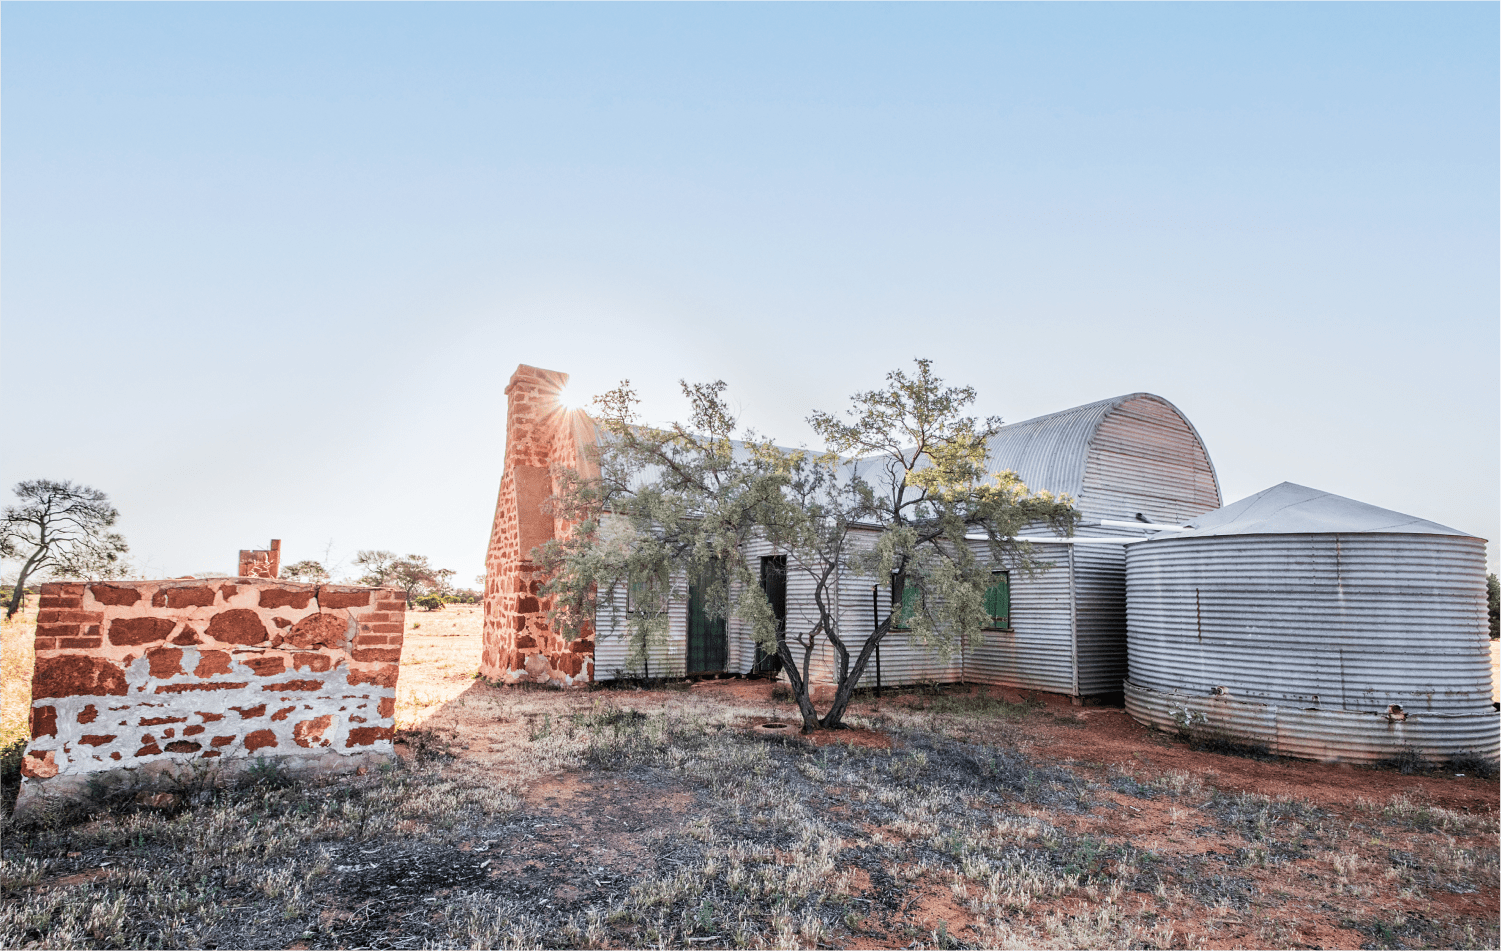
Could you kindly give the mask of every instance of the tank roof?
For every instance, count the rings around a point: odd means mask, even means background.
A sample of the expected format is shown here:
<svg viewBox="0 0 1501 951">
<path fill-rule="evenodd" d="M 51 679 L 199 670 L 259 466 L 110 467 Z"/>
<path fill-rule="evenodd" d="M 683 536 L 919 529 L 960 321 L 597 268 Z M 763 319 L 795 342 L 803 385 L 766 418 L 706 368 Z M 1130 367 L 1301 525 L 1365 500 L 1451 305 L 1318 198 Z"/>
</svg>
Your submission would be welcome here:
<svg viewBox="0 0 1501 951">
<path fill-rule="evenodd" d="M 1189 522 L 1187 531 L 1163 533 L 1153 538 L 1172 538 L 1270 534 L 1369 533 L 1426 534 L 1473 537 L 1453 528 L 1287 481 L 1231 504 L 1204 514 Z"/>
</svg>

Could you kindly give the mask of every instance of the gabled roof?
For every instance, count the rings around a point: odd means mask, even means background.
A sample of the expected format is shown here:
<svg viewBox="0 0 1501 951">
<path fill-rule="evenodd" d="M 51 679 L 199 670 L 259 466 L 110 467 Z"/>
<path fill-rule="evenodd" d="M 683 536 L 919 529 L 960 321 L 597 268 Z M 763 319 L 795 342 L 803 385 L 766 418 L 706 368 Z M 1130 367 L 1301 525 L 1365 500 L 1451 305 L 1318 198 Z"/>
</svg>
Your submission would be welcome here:
<svg viewBox="0 0 1501 951">
<path fill-rule="evenodd" d="M 1188 523 L 1190 531 L 1163 533 L 1154 538 L 1174 538 L 1264 534 L 1373 533 L 1430 534 L 1470 537 L 1465 533 L 1436 523 L 1290 482 L 1284 482 L 1230 505 L 1204 514 Z"/>
</svg>

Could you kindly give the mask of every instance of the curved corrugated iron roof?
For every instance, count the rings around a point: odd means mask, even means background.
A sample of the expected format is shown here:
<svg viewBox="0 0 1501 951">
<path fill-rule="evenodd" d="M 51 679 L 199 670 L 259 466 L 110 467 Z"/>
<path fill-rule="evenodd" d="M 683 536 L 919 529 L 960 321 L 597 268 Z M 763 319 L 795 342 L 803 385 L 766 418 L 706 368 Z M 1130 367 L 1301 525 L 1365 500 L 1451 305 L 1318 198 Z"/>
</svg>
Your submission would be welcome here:
<svg viewBox="0 0 1501 951">
<path fill-rule="evenodd" d="M 1013 470 L 1033 492 L 1044 490 L 1077 498 L 1081 491 L 1091 443 L 1099 427 L 1112 410 L 1133 397 L 1148 394 L 1130 394 L 1084 405 L 1004 426 L 989 441 L 987 462 L 989 471 Z"/>
<path fill-rule="evenodd" d="M 1136 392 L 1098 401 L 1058 412 L 1003 426 L 989 442 L 988 466 L 991 471 L 1014 470 L 1030 490 L 1066 494 L 1078 499 L 1081 493 L 1092 444 L 1101 425 L 1115 410 L 1136 399 L 1153 399 L 1172 409 L 1202 447 L 1202 440 L 1188 418 L 1170 402 L 1155 394 Z M 1205 451 L 1205 458 L 1213 475 L 1213 463 Z"/>
<path fill-rule="evenodd" d="M 1290 482 L 1284 482 L 1232 504 L 1205 514 L 1189 522 L 1189 530 L 1154 536 L 1160 538 L 1279 534 L 1360 533 L 1427 534 L 1473 537 L 1466 533 L 1436 523 Z"/>
</svg>

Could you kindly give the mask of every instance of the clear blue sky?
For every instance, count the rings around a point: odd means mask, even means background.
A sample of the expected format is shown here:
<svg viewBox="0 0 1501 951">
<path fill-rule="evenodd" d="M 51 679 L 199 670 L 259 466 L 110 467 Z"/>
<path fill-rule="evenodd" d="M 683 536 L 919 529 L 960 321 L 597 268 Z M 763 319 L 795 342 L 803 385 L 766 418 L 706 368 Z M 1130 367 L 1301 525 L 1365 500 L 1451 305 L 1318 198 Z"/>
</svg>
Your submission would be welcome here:
<svg viewBox="0 0 1501 951">
<path fill-rule="evenodd" d="M 9 433 L 0 479 L 74 478 L 112 493 L 139 566 L 151 577 L 233 569 L 236 550 L 283 537 L 288 558 L 344 558 L 361 546 L 426 553 L 468 581 L 481 570 L 503 453 L 505 380 L 519 362 L 568 371 L 588 394 L 630 377 L 657 421 L 682 415 L 675 380 L 726 379 L 747 423 L 792 445 L 812 438 L 804 420 L 920 355 L 981 392 L 980 409 L 1014 421 L 1129 391 L 1150 390 L 1176 403 L 1200 429 L 1231 501 L 1289 479 L 1498 539 L 1498 411 L 1498 8 L 1497 4 L 741 5 L 4 4 L 0 9 L 3 190 L 0 387 Z"/>
</svg>

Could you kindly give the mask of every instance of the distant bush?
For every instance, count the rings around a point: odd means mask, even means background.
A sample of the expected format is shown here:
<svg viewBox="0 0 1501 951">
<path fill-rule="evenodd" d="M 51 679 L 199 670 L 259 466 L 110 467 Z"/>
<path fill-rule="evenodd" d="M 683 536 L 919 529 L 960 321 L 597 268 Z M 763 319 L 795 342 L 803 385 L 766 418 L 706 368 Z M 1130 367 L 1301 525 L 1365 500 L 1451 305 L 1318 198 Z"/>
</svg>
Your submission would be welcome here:
<svg viewBox="0 0 1501 951">
<path fill-rule="evenodd" d="M 442 609 L 446 602 L 445 596 L 433 594 L 417 596 L 413 601 L 414 605 L 426 611 L 433 611 Z"/>
<path fill-rule="evenodd" d="M 1498 581 L 1498 575 L 1490 572 L 1487 576 L 1487 594 L 1489 625 L 1489 636 L 1493 639 L 1501 639 L 1501 581 Z"/>
<path fill-rule="evenodd" d="M 280 576 L 285 579 L 299 582 L 316 583 L 327 581 L 329 577 L 329 573 L 318 561 L 305 560 L 283 567 L 280 572 Z"/>
</svg>

